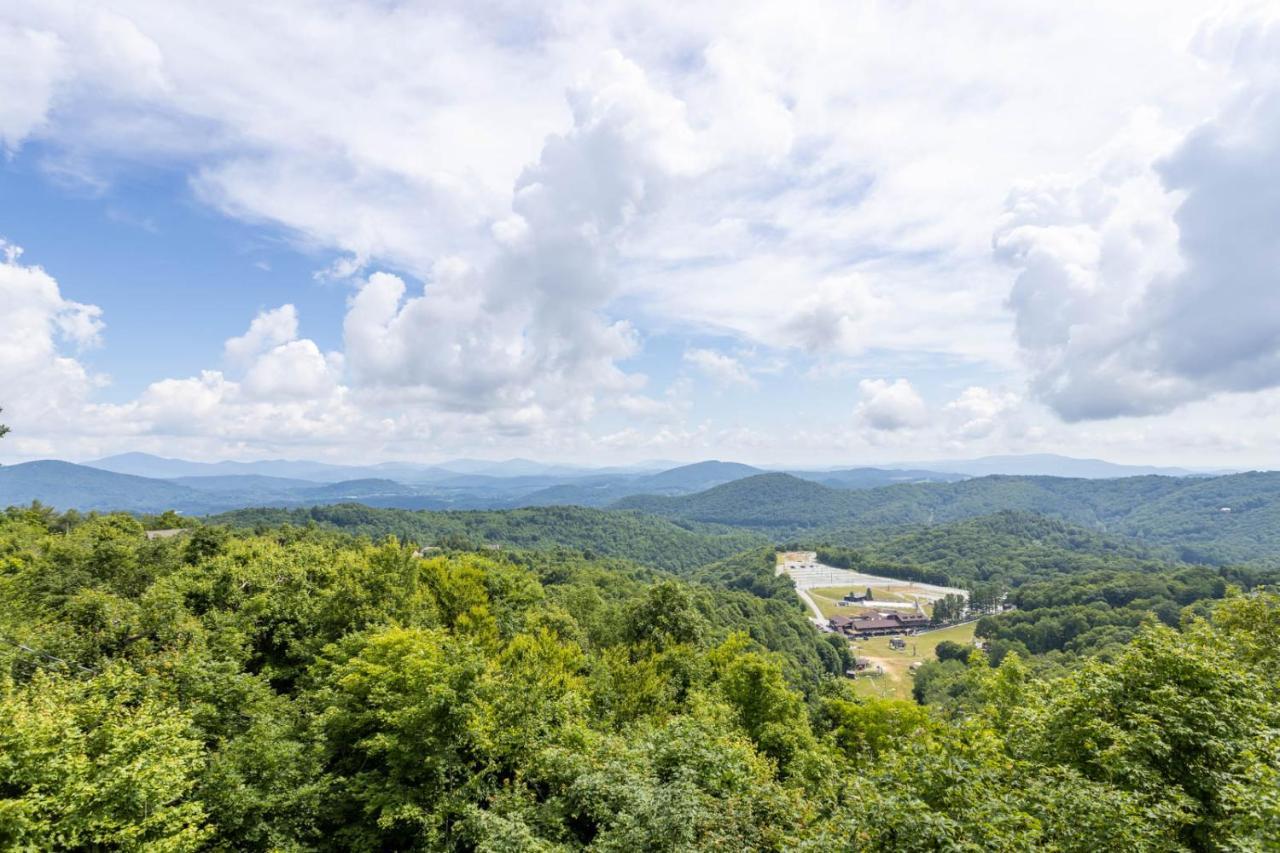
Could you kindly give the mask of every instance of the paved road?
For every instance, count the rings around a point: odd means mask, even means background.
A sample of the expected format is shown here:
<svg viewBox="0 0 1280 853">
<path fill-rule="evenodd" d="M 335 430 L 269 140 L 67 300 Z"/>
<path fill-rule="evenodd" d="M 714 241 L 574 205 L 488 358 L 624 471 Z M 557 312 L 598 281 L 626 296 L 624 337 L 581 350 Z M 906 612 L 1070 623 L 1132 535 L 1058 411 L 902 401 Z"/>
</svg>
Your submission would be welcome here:
<svg viewBox="0 0 1280 853">
<path fill-rule="evenodd" d="M 816 603 L 808 593 L 806 588 L 797 581 L 796 586 L 797 593 L 813 615 L 811 619 L 821 630 L 829 630 L 829 621 L 824 615 Z M 796 581 L 795 577 L 791 575 L 791 569 L 798 565 L 791 561 L 785 560 L 777 566 L 776 574 L 781 575 L 786 574 Z"/>
<path fill-rule="evenodd" d="M 825 630 L 828 626 L 828 621 L 818 606 L 806 590 L 797 588 L 797 593 L 813 614 L 813 621 Z"/>
</svg>

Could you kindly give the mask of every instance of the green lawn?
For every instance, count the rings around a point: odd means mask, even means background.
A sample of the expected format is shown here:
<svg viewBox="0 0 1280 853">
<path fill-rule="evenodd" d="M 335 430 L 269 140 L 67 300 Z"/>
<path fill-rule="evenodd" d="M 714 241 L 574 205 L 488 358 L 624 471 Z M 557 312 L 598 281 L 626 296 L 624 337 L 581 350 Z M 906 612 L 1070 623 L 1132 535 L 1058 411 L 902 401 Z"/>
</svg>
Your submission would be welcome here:
<svg viewBox="0 0 1280 853">
<path fill-rule="evenodd" d="M 806 590 L 827 618 L 837 615 L 856 616 L 875 608 L 874 601 L 895 602 L 912 602 L 916 600 L 916 596 L 894 590 L 877 587 L 873 589 L 874 600 L 866 607 L 859 605 L 840 606 L 839 602 L 848 592 L 864 593 L 867 587 L 863 585 L 814 588 Z M 928 603 L 923 603 L 925 613 L 930 615 L 932 606 Z"/>
<path fill-rule="evenodd" d="M 827 618 L 837 615 L 856 616 L 865 612 L 864 608 L 859 605 L 840 606 L 839 602 L 845 594 L 851 591 L 864 592 L 866 587 L 857 588 L 845 587 L 832 587 L 828 588 L 815 588 L 807 590 L 807 592 Z"/>
<path fill-rule="evenodd" d="M 857 586 L 840 586 L 817 588 L 809 590 L 811 594 L 820 594 L 828 598 L 841 599 L 846 594 L 851 592 L 860 594 L 865 593 L 867 586 L 862 584 Z M 913 601 L 912 597 L 889 588 L 873 587 L 874 600 L 896 602 Z"/>
<path fill-rule="evenodd" d="M 884 668 L 884 674 L 878 677 L 868 677 L 860 676 L 854 680 L 854 689 L 858 694 L 899 698 L 910 698 L 912 685 L 910 667 L 913 662 L 935 660 L 934 650 L 939 643 L 947 640 L 970 645 L 974 640 L 975 621 L 964 624 L 906 637 L 906 650 L 897 651 L 890 648 L 889 637 L 879 637 L 852 643 L 856 656 L 872 659 L 871 670 L 878 665 Z"/>
</svg>

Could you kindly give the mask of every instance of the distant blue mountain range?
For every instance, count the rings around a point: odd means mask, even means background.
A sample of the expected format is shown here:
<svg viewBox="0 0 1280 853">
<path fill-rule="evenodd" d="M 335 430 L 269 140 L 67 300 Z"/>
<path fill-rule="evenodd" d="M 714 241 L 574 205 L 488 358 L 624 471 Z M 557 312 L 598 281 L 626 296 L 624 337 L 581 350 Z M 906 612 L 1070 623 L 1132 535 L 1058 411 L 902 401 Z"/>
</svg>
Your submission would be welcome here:
<svg viewBox="0 0 1280 853">
<path fill-rule="evenodd" d="M 373 506 L 427 509 L 484 509 L 547 505 L 607 506 L 634 496 L 676 497 L 698 493 L 724 484 L 766 473 L 766 469 L 729 461 L 710 460 L 658 470 L 635 468 L 581 468 L 516 459 L 502 461 L 460 460 L 432 465 L 398 462 L 353 466 L 302 460 L 203 463 L 132 452 L 83 464 L 49 460 L 0 467 L 0 506 L 27 504 L 34 500 L 62 509 L 157 512 L 169 509 L 200 515 L 251 506 L 302 506 L 355 501 Z M 917 466 L 860 467 L 786 471 L 796 478 L 839 490 L 862 490 L 903 483 L 948 483 L 993 473 L 1059 475 L 1096 478 L 1158 474 L 1185 475 L 1193 472 L 1181 469 L 1157 469 L 1045 455 L 964 460 Z"/>
</svg>

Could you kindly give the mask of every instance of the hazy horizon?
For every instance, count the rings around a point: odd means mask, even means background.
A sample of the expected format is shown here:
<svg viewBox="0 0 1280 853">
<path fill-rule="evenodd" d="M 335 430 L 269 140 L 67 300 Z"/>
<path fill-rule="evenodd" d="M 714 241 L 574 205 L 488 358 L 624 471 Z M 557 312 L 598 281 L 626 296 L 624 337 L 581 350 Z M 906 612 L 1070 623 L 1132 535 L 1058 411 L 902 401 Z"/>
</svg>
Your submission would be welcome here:
<svg viewBox="0 0 1280 853">
<path fill-rule="evenodd" d="M 559 456 L 532 451 L 486 452 L 481 448 L 453 453 L 435 452 L 396 455 L 319 449 L 293 448 L 247 448 L 238 453 L 220 452 L 171 452 L 162 445 L 148 445 L 157 449 L 139 450 L 125 445 L 100 453 L 58 453 L 56 448 L 48 448 L 50 452 L 21 454 L 0 452 L 0 466 L 43 460 L 58 460 L 84 464 L 116 456 L 136 454 L 197 463 L 289 461 L 370 467 L 382 464 L 413 464 L 429 466 L 460 460 L 494 463 L 523 460 L 546 465 L 587 469 L 652 465 L 685 465 L 708 461 L 737 462 L 767 469 L 793 468 L 826 469 L 868 467 L 926 467 L 931 464 L 956 463 L 1003 457 L 1018 458 L 1042 456 L 1134 467 L 1174 468 L 1200 472 L 1260 470 L 1277 470 L 1276 464 L 1218 463 L 1158 453 L 1131 457 L 1106 456 L 1082 451 L 1078 453 L 1031 449 L 1003 452 L 940 455 L 927 457 L 878 454 L 855 458 L 831 454 L 810 455 L 802 450 L 794 455 L 755 456 L 719 454 L 713 446 L 700 453 L 683 453 L 676 450 L 664 455 L 625 454 L 598 458 L 589 453 Z M 19 443 L 6 438 L 9 450 Z"/>
<path fill-rule="evenodd" d="M 890 459 L 878 462 L 816 461 L 795 463 L 734 458 L 716 458 L 708 457 L 649 459 L 602 463 L 575 459 L 550 459 L 515 456 L 502 457 L 458 456 L 431 459 L 415 458 L 370 458 L 364 459 L 272 456 L 195 458 L 168 456 L 137 451 L 123 451 L 109 456 L 74 459 L 53 456 L 0 462 L 9 465 L 35 461 L 62 461 L 86 465 L 139 456 L 160 461 L 206 465 L 230 464 L 247 465 L 270 463 L 303 464 L 312 463 L 342 467 L 365 468 L 404 466 L 424 468 L 458 466 L 500 466 L 525 463 L 549 469 L 561 469 L 588 472 L 615 470 L 655 471 L 706 463 L 728 463 L 745 465 L 767 471 L 827 471 L 866 468 L 948 471 L 948 465 L 959 468 L 976 463 L 1007 463 L 1010 468 L 1041 461 L 1049 469 L 1056 463 L 1093 463 L 1124 468 L 1145 468 L 1208 474 L 1218 474 L 1249 470 L 1275 470 L 1271 468 L 1227 468 L 1198 465 L 1155 465 L 1124 463 L 1096 457 L 1078 457 L 1050 453 L 996 454 L 980 457 L 956 457 L 919 460 Z"/>
</svg>

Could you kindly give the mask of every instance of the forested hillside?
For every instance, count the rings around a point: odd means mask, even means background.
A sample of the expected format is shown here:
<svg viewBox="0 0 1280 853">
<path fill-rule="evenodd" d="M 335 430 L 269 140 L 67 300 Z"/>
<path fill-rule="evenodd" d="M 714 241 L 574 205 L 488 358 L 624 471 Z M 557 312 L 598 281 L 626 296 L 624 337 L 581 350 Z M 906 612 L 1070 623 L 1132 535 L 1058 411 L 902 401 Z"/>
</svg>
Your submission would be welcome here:
<svg viewBox="0 0 1280 853">
<path fill-rule="evenodd" d="M 1232 585 L 1246 590 L 1280 580 L 1280 568 L 1265 560 L 1249 564 L 1201 565 L 1180 560 L 1186 549 L 1169 545 L 1153 546 L 1027 512 L 1008 511 L 953 522 L 922 525 L 844 528 L 821 526 L 791 532 L 798 537 L 788 547 L 816 547 L 822 563 L 898 579 L 964 587 L 977 611 L 1012 605 L 1017 611 L 986 616 L 977 625 L 977 636 L 988 643 L 989 661 L 998 664 L 1009 650 L 1053 671 L 1076 666 L 1084 656 L 1113 655 L 1151 618 L 1175 627 L 1185 606 L 1221 598 Z M 761 534 L 740 528 L 684 521 L 691 529 L 633 511 L 603 511 L 569 507 L 540 508 L 495 512 L 416 512 L 347 505 L 306 509 L 238 511 L 216 519 L 241 528 L 265 531 L 282 524 L 303 528 L 315 527 L 378 538 L 392 535 L 417 545 L 480 549 L 502 548 L 569 549 L 583 555 L 621 557 L 690 577 L 715 578 L 722 587 L 751 591 L 757 598 L 795 603 L 790 583 L 753 562 L 727 556 L 763 543 Z M 822 497 L 821 487 L 780 475 L 760 480 L 794 497 Z M 859 545 L 827 544 L 854 540 Z"/>
<path fill-rule="evenodd" d="M 1187 561 L 1219 563 L 1258 561 L 1280 566 L 1280 472 L 1265 472 L 1208 478 L 1138 477 L 1108 480 L 992 476 L 951 483 L 903 484 L 862 491 L 835 490 L 783 474 L 769 474 L 743 479 L 692 495 L 676 497 L 643 496 L 624 499 L 613 505 L 676 520 L 718 523 L 760 531 L 778 539 L 814 538 L 834 544 L 858 545 L 866 539 L 868 530 L 938 524 L 1007 511 L 1037 514 L 1136 541 L 1153 548 L 1164 548 Z"/>
<path fill-rule="evenodd" d="M 866 528 L 860 532 L 858 548 L 826 548 L 834 560 L 849 560 L 836 554 L 861 554 L 861 560 L 917 565 L 941 572 L 958 582 L 997 580 L 1014 585 L 1033 577 L 1121 566 L 1142 570 L 1175 561 L 1174 549 L 1162 546 L 1150 547 L 1131 540 L 1032 513 L 1007 511 L 948 523 L 904 528 Z"/>
<path fill-rule="evenodd" d="M 683 494 L 704 490 L 729 481 L 761 473 L 760 469 L 738 463 L 711 460 L 682 466 L 646 476 L 601 476 L 586 478 L 575 482 L 555 485 L 532 493 L 521 499 L 527 505 L 563 505 L 604 506 L 626 496 L 638 494 Z"/>
<path fill-rule="evenodd" d="M 764 536 L 755 532 L 688 522 L 680 524 L 637 513 L 595 510 L 578 507 L 538 507 L 504 511 L 418 511 L 372 508 L 356 503 L 305 508 L 240 510 L 217 516 L 212 521 L 241 528 L 260 529 L 286 524 L 301 526 L 315 525 L 379 539 L 389 535 L 424 546 L 547 548 L 558 546 L 595 554 L 631 559 L 644 564 L 675 571 L 690 569 L 767 543 Z"/>
<path fill-rule="evenodd" d="M 1280 597 L 1232 597 L 1173 627 L 1146 623 L 1120 651 L 1055 675 L 1007 653 L 998 667 L 949 661 L 930 705 L 855 697 L 838 672 L 848 652 L 811 629 L 765 548 L 692 570 L 684 581 L 633 563 L 556 551 L 445 551 L 418 559 L 408 546 L 299 525 L 235 533 L 201 525 L 175 538 L 150 540 L 128 516 L 64 517 L 37 510 L 11 510 L 0 517 L 0 843 L 6 849 L 313 850 L 1126 850 L 1262 850 L 1280 845 L 1280 683 Z M 1036 594 L 1070 597 L 1066 586 Z"/>
<path fill-rule="evenodd" d="M 200 512 L 218 506 L 206 494 L 181 484 L 110 472 L 58 461 L 47 460 L 0 467 L 0 506 L 28 504 L 33 500 L 64 509 L 148 512 L 163 508 Z"/>
<path fill-rule="evenodd" d="M 1175 544 L 1187 560 L 1224 562 L 1262 559 L 1280 566 L 1280 475 L 1275 472 L 1254 472 L 1190 482 L 1186 487 L 1134 505 L 1116 527 L 1117 532 L 1155 542 Z"/>
<path fill-rule="evenodd" d="M 764 473 L 761 469 L 735 463 L 709 461 L 681 467 L 646 477 L 595 477 L 554 486 L 528 494 L 519 500 L 522 505 L 574 504 L 588 506 L 605 506 L 633 496 L 640 502 L 647 496 L 676 496 L 699 492 L 726 483 Z M 965 479 L 964 475 L 925 470 L 903 469 L 855 468 L 790 472 L 792 476 L 837 489 L 867 489 L 898 483 L 933 482 L 951 482 Z"/>
<path fill-rule="evenodd" d="M 771 473 L 745 478 L 692 495 L 676 497 L 638 496 L 623 499 L 614 504 L 614 508 L 635 510 L 664 517 L 748 527 L 773 532 L 791 531 L 824 526 L 851 519 L 875 503 L 871 496 L 885 490 L 859 491 L 837 490 L 783 473 Z"/>
</svg>

